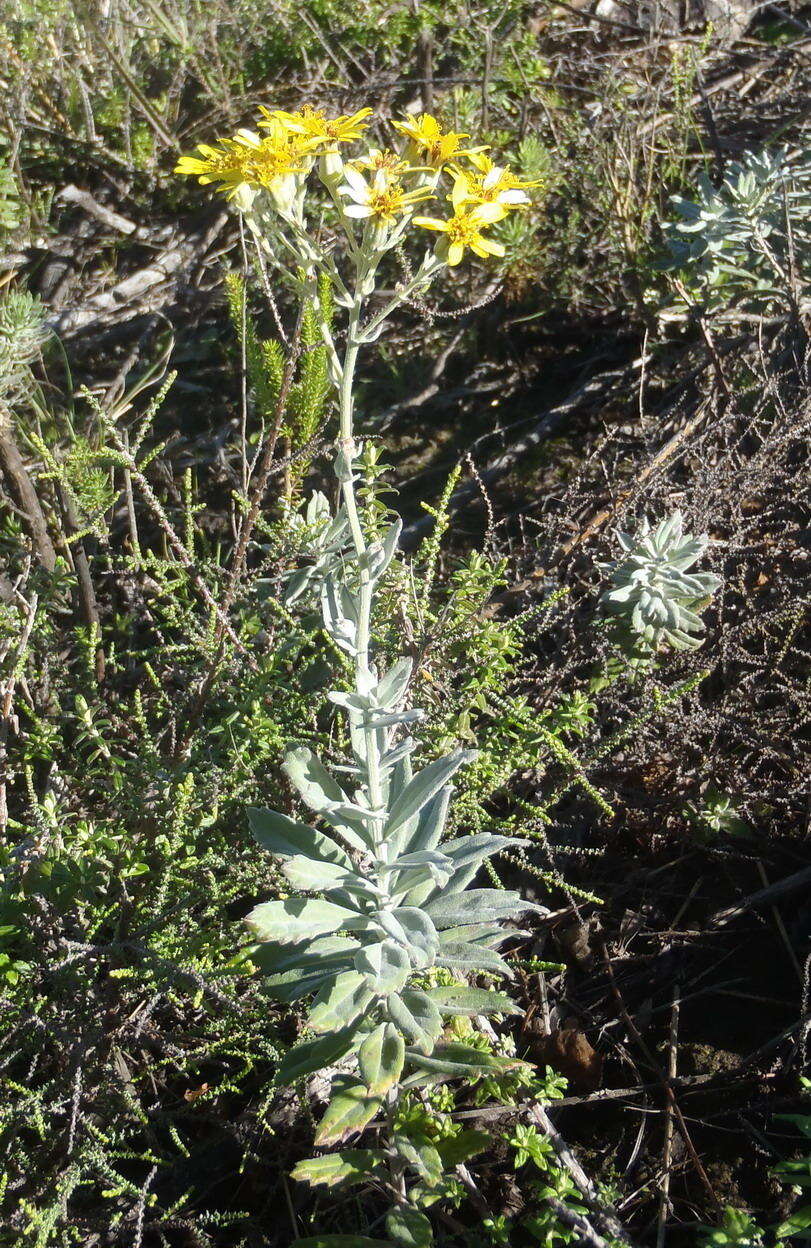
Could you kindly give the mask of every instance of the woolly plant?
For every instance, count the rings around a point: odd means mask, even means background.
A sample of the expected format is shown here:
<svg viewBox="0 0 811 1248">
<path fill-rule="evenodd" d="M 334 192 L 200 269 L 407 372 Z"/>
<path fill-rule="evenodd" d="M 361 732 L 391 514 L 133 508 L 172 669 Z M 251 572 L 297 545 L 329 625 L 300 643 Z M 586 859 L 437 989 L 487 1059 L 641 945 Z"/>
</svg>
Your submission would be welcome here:
<svg viewBox="0 0 811 1248">
<path fill-rule="evenodd" d="M 324 494 L 312 497 L 301 520 L 313 559 L 287 582 L 287 606 L 319 604 L 326 633 L 351 664 L 351 687 L 325 693 L 347 722 L 349 755 L 329 767 L 302 743 L 285 754 L 283 771 L 317 821 L 312 824 L 272 809 L 249 812 L 254 839 L 278 861 L 292 895 L 260 903 L 246 916 L 269 995 L 285 1003 L 309 999 L 308 1037 L 284 1056 L 275 1079 L 282 1085 L 331 1070 L 331 1097 L 316 1132 L 316 1145 L 338 1144 L 382 1114 L 390 1124 L 400 1090 L 454 1076 L 476 1076 L 523 1065 L 479 1047 L 443 1038 L 446 1017 L 514 1013 L 509 996 L 468 983 L 476 975 L 509 976 L 510 968 L 497 949 L 511 932 L 502 922 L 539 907 L 504 889 L 471 887 L 482 864 L 514 839 L 483 833 L 443 839 L 456 772 L 475 756 L 471 750 L 456 750 L 417 769 L 411 763 L 420 743 L 410 734 L 422 712 L 410 704 L 411 657 L 402 657 L 383 667 L 374 642 L 374 595 L 396 555 L 402 522 L 396 518 L 378 532 L 360 505 L 356 488 L 362 450 L 354 428 L 354 374 L 360 349 L 378 338 L 390 314 L 471 252 L 482 258 L 505 254 L 488 229 L 528 202 L 525 183 L 442 127 L 429 115 L 394 123 L 406 144 L 397 152 L 368 147 L 349 161 L 344 147 L 363 138 L 370 110 L 332 120 L 307 108 L 298 114 L 263 111 L 262 136 L 249 131 L 180 161 L 179 170 L 221 184 L 241 212 L 260 259 L 302 296 L 319 330 L 338 403 L 339 428 L 334 465 L 341 502 L 334 515 Z M 430 1243 L 430 1224 L 409 1200 L 405 1175 L 425 1170 L 425 1161 L 390 1131 L 387 1147 L 343 1152 L 301 1163 L 294 1174 L 313 1183 L 353 1182 L 381 1176 L 393 1203 L 386 1229 L 397 1242 Z M 435 251 L 427 251 L 378 311 L 368 312 L 383 257 L 420 237 L 423 229 L 440 236 Z M 325 279 L 345 314 L 345 335 L 339 351 Z M 445 218 L 414 215 L 429 200 L 446 198 L 452 210 Z"/>
<path fill-rule="evenodd" d="M 707 552 L 707 536 L 696 537 L 684 532 L 681 512 L 677 511 L 653 528 L 645 518 L 634 535 L 618 532 L 617 537 L 625 556 L 607 566 L 611 586 L 600 596 L 600 604 L 613 619 L 618 640 L 626 644 L 649 652 L 667 644 L 678 650 L 693 649 L 702 644 L 703 623 L 697 612 L 707 604 L 721 583 L 714 574 L 687 571 Z"/>
</svg>

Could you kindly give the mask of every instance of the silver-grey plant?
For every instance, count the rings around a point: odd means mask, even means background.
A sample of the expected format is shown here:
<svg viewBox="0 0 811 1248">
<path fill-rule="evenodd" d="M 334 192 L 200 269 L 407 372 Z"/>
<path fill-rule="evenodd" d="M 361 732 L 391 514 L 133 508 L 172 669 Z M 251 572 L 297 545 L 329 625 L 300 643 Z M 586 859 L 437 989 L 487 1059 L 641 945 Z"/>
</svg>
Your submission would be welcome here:
<svg viewBox="0 0 811 1248">
<path fill-rule="evenodd" d="M 687 572 L 706 552 L 709 540 L 706 535 L 696 536 L 684 533 L 682 512 L 676 511 L 652 529 L 647 519 L 643 519 L 635 534 L 616 533 L 625 556 L 605 566 L 609 572 L 610 586 L 600 597 L 600 604 L 614 619 L 619 638 L 639 650 L 650 651 L 667 644 L 679 650 L 698 648 L 702 643 L 703 622 L 698 613 L 709 601 L 722 582 L 713 573 Z"/>
<path fill-rule="evenodd" d="M 728 305 L 733 297 L 760 304 L 784 301 L 793 296 L 792 285 L 806 288 L 811 278 L 811 149 L 792 154 L 785 148 L 746 153 L 740 161 L 728 164 L 722 182 L 716 187 L 705 173 L 699 175 L 693 198 L 674 196 L 670 201 L 674 216 L 662 226 L 668 256 L 665 267 L 682 271 L 690 285 L 708 302 Z"/>
</svg>

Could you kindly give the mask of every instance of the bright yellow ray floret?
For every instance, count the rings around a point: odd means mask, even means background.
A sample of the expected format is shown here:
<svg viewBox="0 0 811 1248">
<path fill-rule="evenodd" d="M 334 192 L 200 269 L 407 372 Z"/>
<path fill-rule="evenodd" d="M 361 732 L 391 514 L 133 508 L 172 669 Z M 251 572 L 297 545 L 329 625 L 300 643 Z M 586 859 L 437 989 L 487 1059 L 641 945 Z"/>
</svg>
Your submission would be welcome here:
<svg viewBox="0 0 811 1248">
<path fill-rule="evenodd" d="M 178 162 L 174 172 L 198 177 L 201 184 L 218 183 L 231 195 L 239 185 L 246 183 L 270 188 L 281 179 L 295 173 L 306 172 L 316 144 L 314 140 L 291 134 L 277 121 L 270 134 L 264 137 L 245 129 L 238 131 L 234 138 L 223 140 L 220 148 L 202 144 L 197 148 L 202 157 L 184 156 Z"/>
<path fill-rule="evenodd" d="M 431 169 L 438 170 L 452 158 L 471 154 L 470 150 L 461 149 L 461 140 L 470 137 L 465 133 L 443 132 L 439 123 L 431 114 L 423 113 L 418 117 L 392 122 L 392 126 L 409 139 L 409 145 Z M 485 149 L 471 149 L 477 153 Z"/>
<path fill-rule="evenodd" d="M 367 107 L 359 110 L 353 114 L 330 118 L 323 111 L 315 110 L 306 104 L 299 112 L 286 112 L 282 110 L 270 110 L 261 105 L 259 110 L 264 119 L 258 124 L 265 129 L 280 124 L 291 134 L 296 135 L 322 143 L 335 143 L 348 142 L 361 138 L 368 125 L 365 119 L 372 114 L 372 109 Z"/>
<path fill-rule="evenodd" d="M 451 267 L 458 265 L 463 258 L 466 247 L 481 258 L 505 255 L 503 244 L 483 236 L 482 229 L 499 221 L 506 215 L 506 209 L 498 203 L 474 205 L 471 209 L 463 206 L 456 210 L 453 216 L 446 220 L 419 216 L 414 218 L 414 224 L 443 234 L 437 245 L 437 256 Z"/>
<path fill-rule="evenodd" d="M 507 166 L 497 166 L 485 153 L 469 153 L 469 159 L 476 169 L 475 173 L 455 165 L 449 168 L 454 181 L 453 189 L 449 197 L 455 209 L 464 204 L 500 204 L 507 210 L 517 209 L 527 205 L 531 202 L 527 191 L 541 185 L 540 181 L 521 181 Z"/>
<path fill-rule="evenodd" d="M 357 219 L 374 218 L 386 222 L 390 222 L 401 216 L 418 203 L 433 197 L 428 188 L 419 188 L 407 192 L 396 177 L 391 176 L 387 169 L 378 169 L 369 183 L 354 166 L 346 165 L 344 169 L 345 184 L 339 188 L 339 193 L 349 200 L 344 210 L 346 215 Z"/>
</svg>

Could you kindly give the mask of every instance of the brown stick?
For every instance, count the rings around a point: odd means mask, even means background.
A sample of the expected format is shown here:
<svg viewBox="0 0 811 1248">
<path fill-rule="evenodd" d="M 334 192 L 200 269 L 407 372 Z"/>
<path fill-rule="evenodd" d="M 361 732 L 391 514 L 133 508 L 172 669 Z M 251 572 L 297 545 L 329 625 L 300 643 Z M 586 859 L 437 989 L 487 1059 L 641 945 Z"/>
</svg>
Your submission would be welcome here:
<svg viewBox="0 0 811 1248">
<path fill-rule="evenodd" d="M 677 1073 L 678 1032 L 680 1000 L 678 985 L 674 989 L 670 1025 L 668 1073 L 668 1084 L 671 1091 L 671 1097 L 667 1102 L 663 1152 L 663 1173 L 657 1222 L 657 1231 L 656 1248 L 664 1248 L 667 1216 L 671 1207 L 669 1195 L 674 1123 L 673 1106 L 675 1102 L 672 1096 L 673 1086 Z"/>
<path fill-rule="evenodd" d="M 681 1135 L 696 1171 L 704 1186 L 717 1208 L 721 1209 L 721 1204 L 694 1146 L 681 1110 L 676 1100 L 672 1084 L 660 1071 L 654 1056 L 629 1013 L 617 985 L 607 948 L 603 944 L 602 954 L 607 973 L 612 994 L 626 1026 L 646 1058 L 665 1094 L 667 1106 L 671 1106 Z"/>
<path fill-rule="evenodd" d="M 0 466 L 8 491 L 21 514 L 39 561 L 46 570 L 53 571 L 56 560 L 56 552 L 50 537 L 40 502 L 15 440 L 10 412 L 0 403 Z"/>
</svg>

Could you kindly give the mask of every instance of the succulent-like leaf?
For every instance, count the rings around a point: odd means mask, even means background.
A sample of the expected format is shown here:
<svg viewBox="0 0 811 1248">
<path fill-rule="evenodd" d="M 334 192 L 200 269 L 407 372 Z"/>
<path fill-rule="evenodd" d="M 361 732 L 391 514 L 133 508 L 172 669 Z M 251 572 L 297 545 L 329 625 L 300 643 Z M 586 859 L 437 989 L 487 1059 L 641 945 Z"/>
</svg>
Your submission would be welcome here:
<svg viewBox="0 0 811 1248">
<path fill-rule="evenodd" d="M 352 813 L 353 807 L 343 789 L 307 746 L 299 746 L 287 752 L 282 767 L 308 807 L 326 818 L 349 845 L 358 850 L 367 851 L 370 846 L 370 837 L 363 820 Z"/>
<path fill-rule="evenodd" d="M 462 1044 L 454 1043 L 435 1046 L 431 1054 L 426 1054 L 413 1049 L 406 1050 L 407 1062 L 421 1070 L 452 1076 L 466 1076 L 496 1071 L 500 1072 L 529 1066 L 526 1062 L 519 1059 L 485 1052 Z"/>
<path fill-rule="evenodd" d="M 285 860 L 282 864 L 282 872 L 295 889 L 302 891 L 327 891 L 338 888 L 342 888 L 369 898 L 374 898 L 376 891 L 372 882 L 339 864 L 332 862 L 316 861 L 300 854 Z"/>
<path fill-rule="evenodd" d="M 479 943 L 447 942 L 440 945 L 435 959 L 436 965 L 463 972 L 485 972 L 502 975 L 512 979 L 513 973 L 508 963 L 493 949 Z"/>
<path fill-rule="evenodd" d="M 377 917 L 377 922 L 390 938 L 404 947 L 414 968 L 418 969 L 428 967 L 433 963 L 439 943 L 435 927 L 428 915 L 422 910 L 412 907 L 399 907 L 390 911 L 382 909 Z"/>
<path fill-rule="evenodd" d="M 534 910 L 540 913 L 547 913 L 546 908 L 525 900 L 516 892 L 497 889 L 472 889 L 459 894 L 444 894 L 432 899 L 425 907 L 438 930 L 470 922 L 494 921 L 514 917 L 523 911 Z"/>
<path fill-rule="evenodd" d="M 260 940 L 292 945 L 342 930 L 348 931 L 363 926 L 357 913 L 328 901 L 319 899 L 288 898 L 259 904 L 247 915 L 245 921 Z"/>
<path fill-rule="evenodd" d="M 444 787 L 459 768 L 476 757 L 476 752 L 469 750 L 459 750 L 430 764 L 414 777 L 400 795 L 390 811 L 386 829 L 387 837 L 392 835 L 404 824 L 420 812 L 433 797 Z"/>
<path fill-rule="evenodd" d="M 362 946 L 355 955 L 354 964 L 356 970 L 365 976 L 369 986 L 374 992 L 384 995 L 398 991 L 405 986 L 412 969 L 410 960 L 406 949 L 396 941 L 388 939 L 377 943 Z"/>
</svg>

